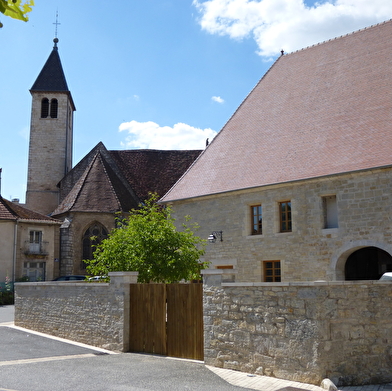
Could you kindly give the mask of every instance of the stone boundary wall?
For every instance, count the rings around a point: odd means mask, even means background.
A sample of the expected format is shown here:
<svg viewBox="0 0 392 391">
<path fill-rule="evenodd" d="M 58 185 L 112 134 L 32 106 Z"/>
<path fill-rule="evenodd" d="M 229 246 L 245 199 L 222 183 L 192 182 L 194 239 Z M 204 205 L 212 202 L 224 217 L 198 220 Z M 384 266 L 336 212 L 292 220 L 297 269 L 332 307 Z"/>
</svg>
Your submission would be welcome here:
<svg viewBox="0 0 392 391">
<path fill-rule="evenodd" d="M 115 351 L 128 351 L 129 345 L 129 284 L 137 282 L 137 273 L 131 272 L 118 272 L 109 274 L 111 278 L 111 283 L 64 282 L 15 283 L 15 325 L 79 342 Z"/>
<path fill-rule="evenodd" d="M 294 283 L 222 283 L 222 272 L 218 270 L 204 270 L 204 302 L 205 364 L 213 366 L 319 385 L 324 378 L 330 378 L 337 386 L 384 383 L 392 381 L 392 283 L 375 281 Z"/>
</svg>

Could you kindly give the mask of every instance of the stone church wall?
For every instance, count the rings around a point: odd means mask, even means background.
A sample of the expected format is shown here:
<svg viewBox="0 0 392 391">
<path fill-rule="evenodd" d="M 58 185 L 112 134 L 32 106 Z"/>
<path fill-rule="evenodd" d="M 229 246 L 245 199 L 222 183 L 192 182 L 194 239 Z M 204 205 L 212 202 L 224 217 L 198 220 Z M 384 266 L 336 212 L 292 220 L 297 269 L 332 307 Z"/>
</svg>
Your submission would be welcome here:
<svg viewBox="0 0 392 391">
<path fill-rule="evenodd" d="M 346 259 L 350 253 L 362 247 L 375 246 L 392 255 L 392 226 L 389 218 L 392 206 L 392 194 L 391 190 L 392 168 L 385 168 L 275 185 L 177 201 L 172 204 L 174 215 L 180 228 L 184 215 L 190 215 L 200 226 L 197 235 L 206 239 L 214 231 L 223 231 L 223 241 L 218 240 L 214 243 L 208 243 L 203 260 L 211 262 L 211 268 L 230 265 L 238 271 L 235 281 L 248 282 L 264 282 L 263 261 L 279 260 L 281 264 L 282 281 L 345 280 L 344 269 Z M 323 197 L 336 195 L 338 227 L 326 229 L 324 225 Z M 292 232 L 280 233 L 278 202 L 291 200 L 292 210 Z M 250 205 L 262 204 L 263 222 L 263 235 L 251 235 Z"/>
<path fill-rule="evenodd" d="M 39 93 L 35 92 L 33 96 L 29 149 L 28 172 L 28 176 L 26 196 L 26 207 L 32 210 L 45 214 L 49 214 L 58 206 L 59 198 L 59 191 L 57 184 L 64 176 L 72 164 L 72 113 L 70 116 L 70 107 L 68 95 L 63 93 Z M 58 114 L 57 118 L 41 118 L 41 102 L 44 97 L 50 100 L 54 98 L 58 100 Z"/>
<path fill-rule="evenodd" d="M 102 224 L 107 229 L 108 233 L 115 227 L 115 214 L 111 213 L 85 212 L 74 212 L 76 213 L 67 214 L 66 217 L 70 223 L 62 226 L 65 227 L 61 229 L 61 266 L 60 273 L 61 275 L 86 274 L 86 269 L 84 269 L 82 264 L 83 256 L 83 251 L 82 240 L 84 233 L 91 224 L 96 223 Z M 56 218 L 64 219 L 66 216 L 56 216 Z"/>
<path fill-rule="evenodd" d="M 319 385 L 324 378 L 329 378 L 337 385 L 377 384 L 392 381 L 392 283 L 367 281 L 318 283 L 250 283 L 246 284 L 232 283 L 221 283 L 221 275 L 207 273 L 220 272 L 215 270 L 204 273 L 204 319 L 205 341 L 205 364 L 213 366 Z"/>
</svg>

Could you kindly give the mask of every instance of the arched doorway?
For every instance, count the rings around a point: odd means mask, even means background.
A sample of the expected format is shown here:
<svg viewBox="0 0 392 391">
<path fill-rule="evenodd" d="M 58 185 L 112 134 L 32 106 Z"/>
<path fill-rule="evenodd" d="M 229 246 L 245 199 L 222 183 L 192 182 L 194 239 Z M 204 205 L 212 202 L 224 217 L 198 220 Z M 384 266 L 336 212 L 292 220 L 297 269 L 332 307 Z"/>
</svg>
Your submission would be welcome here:
<svg viewBox="0 0 392 391">
<path fill-rule="evenodd" d="M 345 266 L 345 280 L 378 280 L 382 274 L 388 271 L 392 271 L 392 258 L 390 254 L 380 248 L 374 247 L 364 247 L 352 253 L 347 259 Z"/>
</svg>

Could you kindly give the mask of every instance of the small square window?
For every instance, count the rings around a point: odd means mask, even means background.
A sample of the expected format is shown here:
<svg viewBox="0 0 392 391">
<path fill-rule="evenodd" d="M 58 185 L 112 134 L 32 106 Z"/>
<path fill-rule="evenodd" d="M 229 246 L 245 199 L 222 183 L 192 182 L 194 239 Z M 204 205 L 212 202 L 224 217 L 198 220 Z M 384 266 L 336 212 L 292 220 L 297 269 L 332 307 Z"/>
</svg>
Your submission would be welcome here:
<svg viewBox="0 0 392 391">
<path fill-rule="evenodd" d="M 260 205 L 254 205 L 256 206 L 251 206 L 251 221 L 252 219 L 251 227 L 251 231 L 252 235 L 257 235 L 262 234 L 262 206 Z"/>
<path fill-rule="evenodd" d="M 264 261 L 263 263 L 264 277 L 264 281 L 267 282 L 281 282 L 281 265 L 280 261 Z"/>
</svg>

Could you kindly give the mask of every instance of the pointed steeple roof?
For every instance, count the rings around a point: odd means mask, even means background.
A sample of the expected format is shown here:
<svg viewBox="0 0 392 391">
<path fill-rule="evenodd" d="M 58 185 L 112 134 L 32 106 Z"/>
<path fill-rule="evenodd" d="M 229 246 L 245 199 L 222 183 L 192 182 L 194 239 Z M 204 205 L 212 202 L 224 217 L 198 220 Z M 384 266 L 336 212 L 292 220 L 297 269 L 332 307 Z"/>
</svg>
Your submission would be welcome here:
<svg viewBox="0 0 392 391">
<path fill-rule="evenodd" d="M 37 92 L 41 91 L 50 92 L 64 92 L 69 94 L 72 103 L 73 105 L 73 101 L 66 80 L 57 47 L 58 39 L 56 38 L 52 41 L 54 41 L 54 46 L 52 51 L 32 87 L 29 92 Z"/>
</svg>

